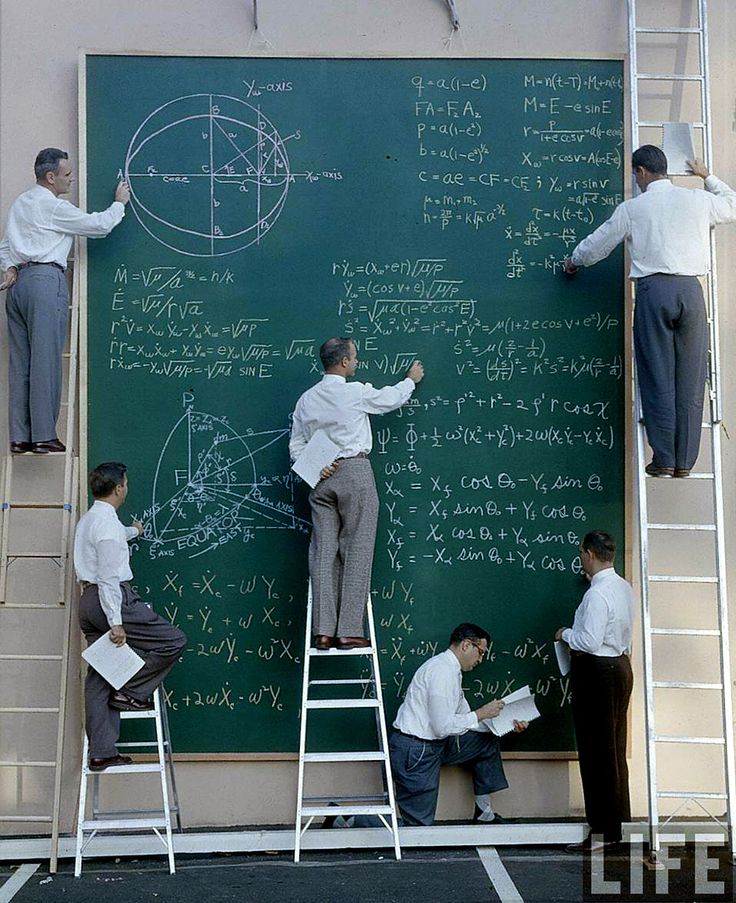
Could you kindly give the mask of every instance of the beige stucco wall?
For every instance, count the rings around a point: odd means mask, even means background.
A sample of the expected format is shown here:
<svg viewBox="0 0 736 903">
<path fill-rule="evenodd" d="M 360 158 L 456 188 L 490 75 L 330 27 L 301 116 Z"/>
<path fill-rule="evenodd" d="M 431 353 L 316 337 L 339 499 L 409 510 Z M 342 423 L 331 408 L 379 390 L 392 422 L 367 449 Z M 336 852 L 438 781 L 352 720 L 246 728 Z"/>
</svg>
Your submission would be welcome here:
<svg viewBox="0 0 736 903">
<path fill-rule="evenodd" d="M 440 56 L 455 55 L 544 57 L 623 56 L 627 51 L 626 2 L 615 0 L 455 0 L 462 26 L 448 50 L 449 22 L 445 0 L 259 0 L 261 37 L 253 36 L 251 0 L 116 0 L 68 0 L 63 4 L 49 0 L 2 0 L 0 7 L 0 216 L 4 217 L 13 198 L 30 183 L 32 161 L 39 147 L 56 145 L 77 153 L 77 73 L 79 49 L 244 54 L 380 54 Z M 186 825 L 289 823 L 293 818 L 296 776 L 294 763 L 181 763 L 177 770 Z M 731 50 L 736 43 L 736 4 L 731 0 L 710 0 L 714 127 L 714 170 L 729 183 L 736 184 L 736 74 Z M 508 767 L 511 787 L 499 807 L 506 815 L 564 816 L 581 812 L 581 797 L 576 763 L 514 760 Z M 720 230 L 721 337 L 725 415 L 730 434 L 736 436 L 734 417 L 736 398 L 732 360 L 736 350 L 733 297 L 736 284 L 731 268 L 722 264 L 736 253 L 736 228 Z M 646 813 L 640 646 L 635 657 L 637 688 L 632 704 L 631 779 L 635 815 Z M 74 772 L 79 753 L 79 675 L 72 669 L 63 828 L 71 828 L 76 788 Z M 449 773 L 443 782 L 439 817 L 464 817 L 471 807 L 469 784 L 459 773 Z M 727 535 L 736 535 L 734 508 L 736 461 L 732 440 L 724 436 L 724 477 Z M 57 688 L 47 671 L 26 667 L 4 673 L 3 696 L 35 680 L 52 698 Z M 693 546 L 672 544 L 664 562 L 675 573 L 685 556 L 695 566 Z M 676 616 L 692 615 L 692 596 L 679 594 L 668 602 Z M 679 16 L 687 3 L 649 1 L 653 16 L 666 11 Z M 704 655 L 685 643 L 672 661 L 699 664 Z M 683 733 L 687 727 L 679 705 L 666 713 L 674 728 Z M 140 797 L 137 783 L 126 777 L 121 783 L 130 804 Z M 682 759 L 682 774 L 706 771 L 689 754 Z M 51 462 L 38 463 L 50 486 L 58 477 Z M 679 118 L 679 110 L 660 100 L 661 118 Z M 5 324 L 0 325 L 0 360 L 7 359 Z M 727 570 L 734 586 L 736 556 L 729 551 Z M 662 68 L 679 51 L 677 47 L 661 51 Z M 631 574 L 636 552 L 630 541 L 625 560 Z M 0 378 L 0 410 L 6 410 L 6 382 Z M 6 446 L 7 430 L 4 415 L 0 419 L 0 445 Z M 693 708 L 708 714 L 707 699 L 695 699 Z M 34 532 L 30 526 L 15 538 L 21 544 Z M 40 629 L 28 619 L 29 634 Z M 49 788 L 39 782 L 39 796 Z"/>
</svg>

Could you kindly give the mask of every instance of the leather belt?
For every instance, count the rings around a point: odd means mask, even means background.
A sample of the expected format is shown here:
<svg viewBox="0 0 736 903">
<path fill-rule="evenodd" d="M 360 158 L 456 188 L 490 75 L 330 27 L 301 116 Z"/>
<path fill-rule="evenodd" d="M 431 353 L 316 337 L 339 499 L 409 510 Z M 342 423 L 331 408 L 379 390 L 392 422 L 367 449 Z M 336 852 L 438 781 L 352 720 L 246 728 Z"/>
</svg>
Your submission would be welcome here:
<svg viewBox="0 0 736 903">
<path fill-rule="evenodd" d="M 33 266 L 52 266 L 58 269 L 63 273 L 66 271 L 65 268 L 58 263 L 53 261 L 47 262 L 29 261 L 21 264 L 15 265 L 16 270 L 19 272 L 24 269 Z"/>
<path fill-rule="evenodd" d="M 83 593 L 88 587 L 95 586 L 98 584 L 86 581 L 80 581 L 81 588 Z"/>
<path fill-rule="evenodd" d="M 419 737 L 415 735 L 409 734 L 398 729 L 394 728 L 395 732 L 403 736 L 418 742 L 425 743 L 444 743 L 444 739 L 428 739 Z"/>
<path fill-rule="evenodd" d="M 348 460 L 359 458 L 363 458 L 364 459 L 369 457 L 369 453 L 362 451 L 352 456 L 340 457 L 336 459 L 337 461 Z"/>
</svg>

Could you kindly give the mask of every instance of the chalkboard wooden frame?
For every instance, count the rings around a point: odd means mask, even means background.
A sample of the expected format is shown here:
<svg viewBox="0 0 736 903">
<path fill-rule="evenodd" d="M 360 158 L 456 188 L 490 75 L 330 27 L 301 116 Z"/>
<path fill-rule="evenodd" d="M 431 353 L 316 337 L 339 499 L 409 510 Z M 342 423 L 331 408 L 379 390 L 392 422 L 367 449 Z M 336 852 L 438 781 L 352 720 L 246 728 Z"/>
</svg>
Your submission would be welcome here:
<svg viewBox="0 0 736 903">
<path fill-rule="evenodd" d="M 128 56 L 161 58 L 178 57 L 231 59 L 269 59 L 261 54 L 206 53 L 190 50 L 162 53 L 150 51 L 115 51 L 82 49 L 79 56 L 79 188 L 80 206 L 85 207 L 87 202 L 86 115 L 86 65 L 88 56 L 124 57 Z M 81 303 L 80 318 L 80 415 L 79 419 L 80 463 L 80 510 L 87 506 L 86 475 L 89 463 L 87 457 L 89 435 L 88 429 L 87 278 L 87 250 L 85 241 L 81 239 L 78 266 Z M 297 759 L 295 754 L 274 752 L 263 753 L 249 752 L 245 753 L 178 753 L 177 760 L 184 761 L 289 761 Z M 278 59 L 423 60 L 432 60 L 424 53 L 400 54 L 392 53 L 350 54 L 301 54 L 277 53 L 269 56 Z M 504 752 L 505 758 L 517 760 L 553 760 L 578 758 L 575 751 L 546 750 L 539 751 Z M 567 54 L 561 61 L 606 61 L 619 62 L 625 59 L 625 54 L 580 54 Z M 625 376 L 625 407 L 630 408 L 630 332 L 625 329 L 624 338 L 626 353 Z M 629 533 L 629 516 L 631 499 L 628 458 L 627 454 L 624 505 L 625 531 Z M 620 558 L 627 573 L 630 569 L 631 552 L 622 542 Z M 453 58 L 460 61 L 485 60 L 489 58 L 479 55 L 464 55 L 460 57 L 436 57 L 437 62 Z M 630 425 L 625 418 L 625 449 L 630 447 Z M 517 56 L 495 56 L 500 60 L 525 59 Z M 624 134 L 625 153 L 628 153 L 629 136 Z"/>
</svg>

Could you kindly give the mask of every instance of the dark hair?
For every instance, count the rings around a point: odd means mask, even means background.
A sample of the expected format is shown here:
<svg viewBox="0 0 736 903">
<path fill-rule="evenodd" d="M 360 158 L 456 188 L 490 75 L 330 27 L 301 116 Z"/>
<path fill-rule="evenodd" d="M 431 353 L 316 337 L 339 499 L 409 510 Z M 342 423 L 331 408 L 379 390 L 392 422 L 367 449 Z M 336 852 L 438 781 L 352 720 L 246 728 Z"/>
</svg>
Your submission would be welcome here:
<svg viewBox="0 0 736 903">
<path fill-rule="evenodd" d="M 484 639 L 490 644 L 491 640 L 490 635 L 482 628 L 476 624 L 470 623 L 462 623 L 455 628 L 451 633 L 449 645 L 458 645 L 464 640 L 480 640 Z"/>
<path fill-rule="evenodd" d="M 34 172 L 37 181 L 42 181 L 49 172 L 57 173 L 59 166 L 59 161 L 63 159 L 68 160 L 68 153 L 57 148 L 50 147 L 42 149 L 38 154 L 34 163 Z"/>
<path fill-rule="evenodd" d="M 592 552 L 599 561 L 606 562 L 613 562 L 616 550 L 616 545 L 615 541 L 611 535 L 603 531 L 596 530 L 590 532 L 585 535 L 582 541 L 582 547 L 585 551 Z"/>
<path fill-rule="evenodd" d="M 350 356 L 354 343 L 352 339 L 348 337 L 333 337 L 324 342 L 319 351 L 321 361 L 324 369 L 326 370 L 339 364 L 343 358 Z"/>
<path fill-rule="evenodd" d="M 89 475 L 88 481 L 90 489 L 94 498 L 101 499 L 110 495 L 116 487 L 124 482 L 127 472 L 127 468 L 125 464 L 117 462 L 108 462 L 98 465 Z"/>
<path fill-rule="evenodd" d="M 667 157 L 661 149 L 653 145 L 644 145 L 636 150 L 632 155 L 632 169 L 642 167 L 653 174 L 662 175 L 667 175 L 668 167 Z"/>
</svg>

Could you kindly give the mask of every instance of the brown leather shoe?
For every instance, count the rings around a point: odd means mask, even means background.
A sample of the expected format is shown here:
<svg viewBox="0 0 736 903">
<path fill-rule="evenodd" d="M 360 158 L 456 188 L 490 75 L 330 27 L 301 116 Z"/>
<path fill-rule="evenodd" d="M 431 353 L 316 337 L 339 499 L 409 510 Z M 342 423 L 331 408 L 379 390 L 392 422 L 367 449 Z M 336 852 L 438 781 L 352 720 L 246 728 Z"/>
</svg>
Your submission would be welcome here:
<svg viewBox="0 0 736 903">
<path fill-rule="evenodd" d="M 370 647 L 370 640 L 362 637 L 338 637 L 335 641 L 335 647 L 338 649 L 365 648 Z"/>
<path fill-rule="evenodd" d="M 646 474 L 652 477 L 659 478 L 672 478 L 674 475 L 674 467 L 658 466 L 653 461 L 646 466 L 645 469 Z"/>
<path fill-rule="evenodd" d="M 677 466 L 674 470 L 674 478 L 686 478 L 690 476 L 690 470 L 683 468 L 677 468 Z"/>
<path fill-rule="evenodd" d="M 315 647 L 320 650 L 326 650 L 333 647 L 335 643 L 335 638 L 327 635 L 315 635 Z"/>
<path fill-rule="evenodd" d="M 117 755 L 106 758 L 90 758 L 89 763 L 89 770 L 95 772 L 99 772 L 103 771 L 109 767 L 128 765 L 132 764 L 132 758 L 127 756 Z"/>
<path fill-rule="evenodd" d="M 135 711 L 133 712 L 153 710 L 153 700 L 141 701 L 119 691 L 115 691 L 111 696 L 108 704 L 112 708 L 121 711 Z"/>
<path fill-rule="evenodd" d="M 36 454 L 55 453 L 62 453 L 66 451 L 65 445 L 59 439 L 48 440 L 48 441 L 32 443 L 31 451 Z"/>
<path fill-rule="evenodd" d="M 10 441 L 10 454 L 22 454 L 30 452 L 32 449 L 32 443 L 23 441 L 21 442 L 14 442 Z"/>
</svg>

